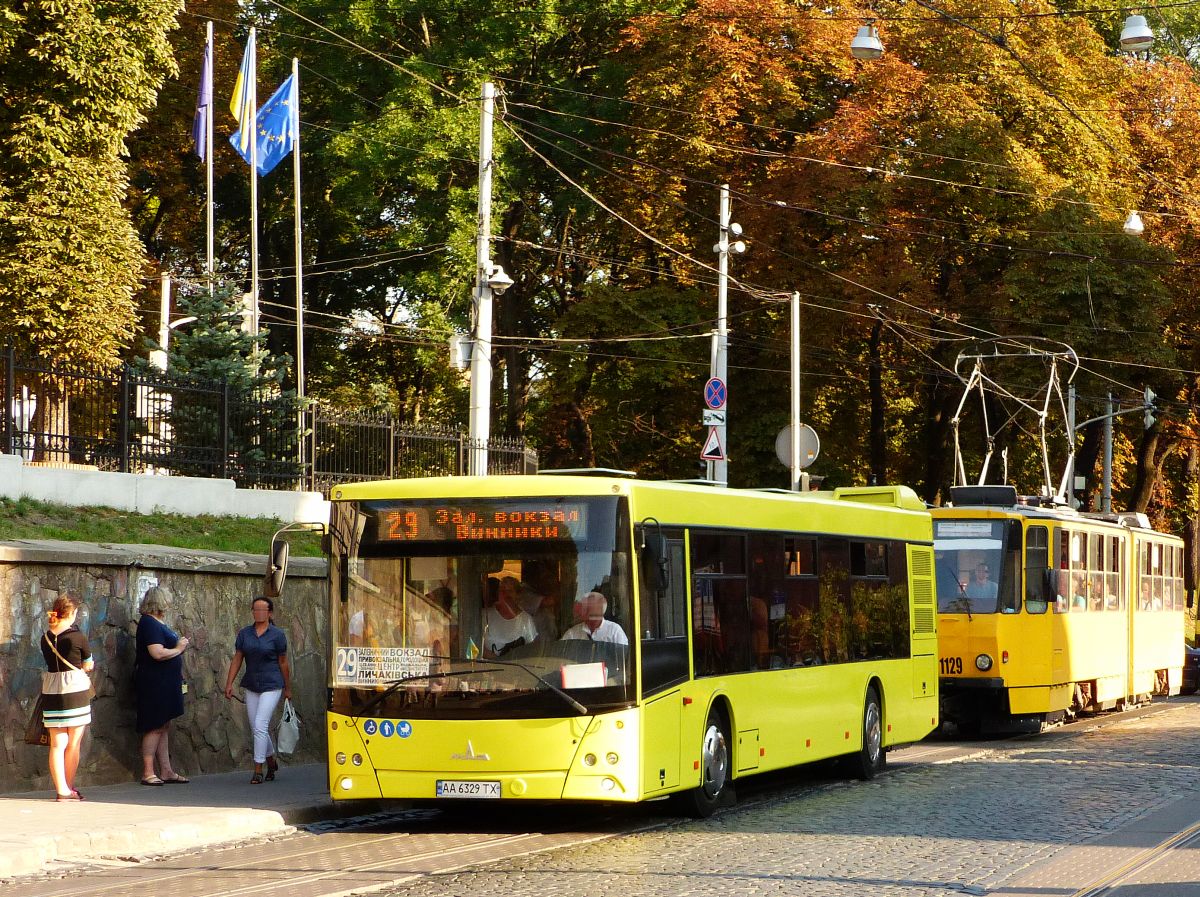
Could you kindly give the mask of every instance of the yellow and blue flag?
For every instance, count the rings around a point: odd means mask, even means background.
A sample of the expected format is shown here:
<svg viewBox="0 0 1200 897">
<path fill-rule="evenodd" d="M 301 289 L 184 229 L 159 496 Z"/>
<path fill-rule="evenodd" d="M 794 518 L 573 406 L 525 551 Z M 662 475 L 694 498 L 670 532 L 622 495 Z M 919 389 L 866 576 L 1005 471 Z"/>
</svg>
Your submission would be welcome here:
<svg viewBox="0 0 1200 897">
<path fill-rule="evenodd" d="M 257 169 L 259 176 L 266 175 L 291 152 L 296 142 L 299 122 L 297 84 L 295 75 L 290 75 L 279 88 L 260 109 L 255 120 Z M 239 146 L 241 131 L 232 136 L 230 141 L 248 163 L 251 159 L 248 149 L 244 153 Z"/>
<path fill-rule="evenodd" d="M 249 158 L 250 139 L 255 117 L 255 111 L 256 45 L 255 30 L 251 29 L 229 107 L 233 116 L 240 126 L 239 131 L 234 135 L 237 139 L 234 146 L 244 158 Z"/>
<path fill-rule="evenodd" d="M 471 637 L 469 636 L 465 651 L 467 658 L 473 660 L 477 659 L 481 653 L 479 648 Z"/>
</svg>

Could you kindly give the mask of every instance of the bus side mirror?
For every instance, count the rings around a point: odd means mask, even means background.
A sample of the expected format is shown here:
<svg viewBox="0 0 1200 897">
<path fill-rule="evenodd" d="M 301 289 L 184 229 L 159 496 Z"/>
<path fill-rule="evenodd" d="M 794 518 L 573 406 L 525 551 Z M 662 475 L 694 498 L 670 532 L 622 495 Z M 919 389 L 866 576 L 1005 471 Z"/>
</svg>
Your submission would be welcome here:
<svg viewBox="0 0 1200 897">
<path fill-rule="evenodd" d="M 670 569 L 667 553 L 667 541 L 658 531 L 650 532 L 644 530 L 640 558 L 640 562 L 645 572 L 647 581 L 651 588 L 658 592 L 665 592 L 670 586 Z"/>
<path fill-rule="evenodd" d="M 289 543 L 284 539 L 277 536 L 272 540 L 266 575 L 264 579 L 263 596 L 272 599 L 280 597 L 286 576 L 289 552 Z"/>
</svg>

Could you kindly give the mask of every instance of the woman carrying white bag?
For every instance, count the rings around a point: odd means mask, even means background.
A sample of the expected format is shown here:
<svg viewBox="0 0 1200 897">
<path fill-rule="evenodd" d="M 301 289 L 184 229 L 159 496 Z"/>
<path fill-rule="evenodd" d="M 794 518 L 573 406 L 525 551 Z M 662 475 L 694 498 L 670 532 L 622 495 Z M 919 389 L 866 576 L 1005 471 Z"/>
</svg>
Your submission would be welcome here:
<svg viewBox="0 0 1200 897">
<path fill-rule="evenodd" d="M 288 755 L 294 753 L 298 746 L 300 738 L 300 719 L 290 699 L 285 699 L 281 718 L 276 738 L 276 749 L 278 753 Z"/>
</svg>

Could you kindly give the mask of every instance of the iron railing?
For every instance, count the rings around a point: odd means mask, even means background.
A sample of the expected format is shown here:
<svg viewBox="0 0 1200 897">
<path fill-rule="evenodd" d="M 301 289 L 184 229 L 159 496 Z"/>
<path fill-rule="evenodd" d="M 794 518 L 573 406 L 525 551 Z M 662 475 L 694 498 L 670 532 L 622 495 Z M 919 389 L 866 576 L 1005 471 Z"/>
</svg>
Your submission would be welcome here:
<svg viewBox="0 0 1200 897">
<path fill-rule="evenodd" d="M 344 413 L 316 404 L 303 411 L 295 398 L 277 391 L 236 389 L 226 381 L 203 380 L 125 365 L 106 369 L 20 358 L 11 346 L 5 349 L 1 369 L 3 405 L 0 411 L 0 452 L 20 455 L 28 462 L 51 466 L 81 466 L 109 471 L 229 478 L 244 487 L 325 491 L 335 482 L 465 473 L 471 440 L 453 428 L 420 426 L 400 422 L 390 412 Z M 489 473 L 529 473 L 537 471 L 537 456 L 521 439 L 489 439 Z"/>
</svg>

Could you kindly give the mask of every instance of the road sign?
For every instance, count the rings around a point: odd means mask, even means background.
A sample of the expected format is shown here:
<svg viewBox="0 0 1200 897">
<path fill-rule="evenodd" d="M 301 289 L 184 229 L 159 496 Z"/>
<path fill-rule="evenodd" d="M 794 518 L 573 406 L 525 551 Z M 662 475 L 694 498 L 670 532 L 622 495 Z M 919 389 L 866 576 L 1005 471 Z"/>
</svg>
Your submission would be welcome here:
<svg viewBox="0 0 1200 897">
<path fill-rule="evenodd" d="M 800 438 L 800 453 L 799 462 L 802 469 L 810 466 L 816 459 L 819 453 L 820 447 L 819 439 L 815 431 L 807 425 L 801 424 L 799 428 Z M 778 432 L 775 444 L 777 457 L 784 466 L 790 468 L 790 450 L 791 426 L 787 425 Z"/>
<path fill-rule="evenodd" d="M 726 426 L 727 414 L 724 410 L 719 410 L 704 409 L 702 412 L 702 423 L 706 426 Z"/>
<path fill-rule="evenodd" d="M 708 436 L 705 442 L 700 455 L 701 459 L 705 461 L 724 461 L 726 458 L 717 427 L 713 426 L 709 430 Z"/>
<path fill-rule="evenodd" d="M 727 390 L 726 385 L 723 380 L 714 377 L 709 379 L 706 383 L 704 389 L 704 400 L 707 407 L 714 410 L 721 410 L 725 408 L 727 397 Z"/>
</svg>

